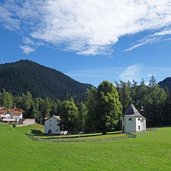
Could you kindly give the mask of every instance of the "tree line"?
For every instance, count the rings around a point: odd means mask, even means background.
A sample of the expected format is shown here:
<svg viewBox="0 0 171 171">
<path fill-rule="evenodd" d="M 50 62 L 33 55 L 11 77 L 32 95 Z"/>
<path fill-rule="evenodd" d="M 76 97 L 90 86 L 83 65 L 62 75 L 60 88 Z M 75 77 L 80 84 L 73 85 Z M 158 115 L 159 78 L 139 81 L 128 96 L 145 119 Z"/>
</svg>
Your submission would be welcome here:
<svg viewBox="0 0 171 171">
<path fill-rule="evenodd" d="M 105 134 L 108 131 L 115 130 L 119 130 L 121 127 L 121 122 L 120 120 L 122 115 L 126 110 L 130 103 L 133 103 L 139 111 L 143 107 L 144 111 L 141 114 L 147 118 L 147 127 L 156 126 L 162 126 L 171 124 L 171 98 L 167 90 L 159 87 L 153 75 L 150 81 L 148 85 L 146 85 L 143 79 L 139 85 L 136 81 L 130 82 L 125 82 L 123 81 L 115 82 L 115 85 L 108 81 L 104 81 L 96 88 L 93 87 L 87 90 L 87 97 L 86 101 L 82 102 L 75 102 L 73 98 L 70 98 L 62 101 L 58 99 L 42 98 L 34 98 L 30 92 L 24 93 L 20 96 L 14 96 L 9 92 L 3 91 L 0 95 L 0 105 L 9 108 L 16 107 L 21 108 L 25 111 L 24 118 L 35 118 L 37 123 L 44 124 L 45 117 L 46 118 L 53 115 L 59 115 L 61 118 L 60 127 L 61 125 L 61 130 L 67 130 L 72 133 L 80 132 L 101 132 Z"/>
<path fill-rule="evenodd" d="M 128 106 L 129 103 L 133 103 L 139 111 L 143 106 L 144 111 L 141 114 L 146 117 L 147 125 L 149 127 L 171 125 L 171 98 L 167 89 L 168 88 L 161 88 L 157 83 L 153 75 L 150 80 L 148 85 L 146 84 L 145 83 L 143 79 L 142 80 L 140 84 L 139 85 L 136 81 L 130 82 L 125 82 L 121 81 L 119 82 L 115 82 L 123 108 L 124 112 Z"/>
</svg>

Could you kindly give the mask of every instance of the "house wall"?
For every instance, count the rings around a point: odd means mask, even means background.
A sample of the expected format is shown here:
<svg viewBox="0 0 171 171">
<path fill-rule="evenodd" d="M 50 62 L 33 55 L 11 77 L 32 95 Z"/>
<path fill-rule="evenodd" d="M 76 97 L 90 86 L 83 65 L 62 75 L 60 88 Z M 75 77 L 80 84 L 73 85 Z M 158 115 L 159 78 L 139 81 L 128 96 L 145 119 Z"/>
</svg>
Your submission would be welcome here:
<svg viewBox="0 0 171 171">
<path fill-rule="evenodd" d="M 16 119 L 22 119 L 23 118 L 23 114 L 19 114 L 21 115 L 14 115 L 13 118 Z"/>
<path fill-rule="evenodd" d="M 2 121 L 5 122 L 15 122 L 16 120 L 12 118 L 3 118 Z"/>
<path fill-rule="evenodd" d="M 146 119 L 142 117 L 140 118 L 136 118 L 136 132 L 145 131 L 146 131 Z"/>
<path fill-rule="evenodd" d="M 45 134 L 50 134 L 48 133 L 55 134 L 60 134 L 60 129 L 58 120 L 54 117 L 53 117 L 49 118 L 49 119 L 45 121 Z"/>
<path fill-rule="evenodd" d="M 0 116 L 3 118 L 8 119 L 12 118 L 10 114 L 4 114 Z"/>
<path fill-rule="evenodd" d="M 143 124 L 143 131 L 146 131 L 146 119 L 144 119 Z"/>
<path fill-rule="evenodd" d="M 122 123 L 122 128 L 123 132 L 128 133 L 135 132 L 146 131 L 146 119 L 143 117 L 129 116 L 125 116 L 124 118 L 123 116 Z"/>
<path fill-rule="evenodd" d="M 123 132 L 128 133 L 132 132 L 136 132 L 136 121 L 134 116 L 127 116 L 123 117 L 122 121 L 123 119 L 122 124 Z"/>
</svg>

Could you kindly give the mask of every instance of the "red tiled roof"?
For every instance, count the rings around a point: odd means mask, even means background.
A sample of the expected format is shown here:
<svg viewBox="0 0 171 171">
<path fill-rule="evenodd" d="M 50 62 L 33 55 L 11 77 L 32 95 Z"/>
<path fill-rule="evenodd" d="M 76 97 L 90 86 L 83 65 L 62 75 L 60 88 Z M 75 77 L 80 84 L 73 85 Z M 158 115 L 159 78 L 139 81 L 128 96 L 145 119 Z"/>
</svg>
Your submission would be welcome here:
<svg viewBox="0 0 171 171">
<path fill-rule="evenodd" d="M 0 113 L 2 114 L 7 113 L 8 109 L 4 107 L 0 107 Z"/>
<path fill-rule="evenodd" d="M 17 108 L 8 109 L 5 107 L 0 107 L 0 114 L 9 113 L 13 114 L 14 115 L 19 115 L 25 112 L 24 110 Z"/>
</svg>

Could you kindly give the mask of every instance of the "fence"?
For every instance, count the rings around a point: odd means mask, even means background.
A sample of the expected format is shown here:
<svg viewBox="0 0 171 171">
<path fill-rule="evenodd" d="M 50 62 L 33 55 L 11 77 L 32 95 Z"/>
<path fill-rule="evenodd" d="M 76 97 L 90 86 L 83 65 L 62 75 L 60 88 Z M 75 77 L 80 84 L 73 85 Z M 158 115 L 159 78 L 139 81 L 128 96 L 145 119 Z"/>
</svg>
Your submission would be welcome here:
<svg viewBox="0 0 171 171">
<path fill-rule="evenodd" d="M 93 138 L 95 139 L 91 138 L 91 139 L 79 137 L 75 138 L 61 138 L 59 135 L 59 138 L 49 139 L 44 138 L 36 136 L 32 135 L 34 134 L 29 133 L 25 133 L 25 135 L 31 139 L 31 140 L 39 142 L 105 142 L 109 141 L 120 140 L 130 138 L 136 138 L 136 134 L 131 133 L 127 134 L 123 134 L 123 136 L 119 136 L 108 138 Z"/>
</svg>

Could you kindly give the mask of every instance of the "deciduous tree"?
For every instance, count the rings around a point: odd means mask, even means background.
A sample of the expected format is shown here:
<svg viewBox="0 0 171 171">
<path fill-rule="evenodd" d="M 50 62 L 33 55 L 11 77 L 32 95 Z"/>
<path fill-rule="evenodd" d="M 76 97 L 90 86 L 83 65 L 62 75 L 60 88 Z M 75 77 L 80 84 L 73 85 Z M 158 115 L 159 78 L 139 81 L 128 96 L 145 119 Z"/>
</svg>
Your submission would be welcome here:
<svg viewBox="0 0 171 171">
<path fill-rule="evenodd" d="M 76 120 L 78 116 L 78 109 L 73 99 L 69 99 L 71 100 L 67 100 L 62 103 L 60 109 L 60 113 L 61 121 L 60 123 L 62 130 L 66 130 L 71 132 L 75 131 L 76 126 L 75 123 L 76 125 Z"/>
<path fill-rule="evenodd" d="M 112 129 L 114 129 L 120 119 L 120 117 L 122 113 L 122 106 L 119 100 L 119 96 L 117 91 L 113 84 L 107 81 L 103 81 L 98 87 L 97 92 L 97 103 L 98 125 L 100 131 L 104 134 L 109 130 Z"/>
</svg>

